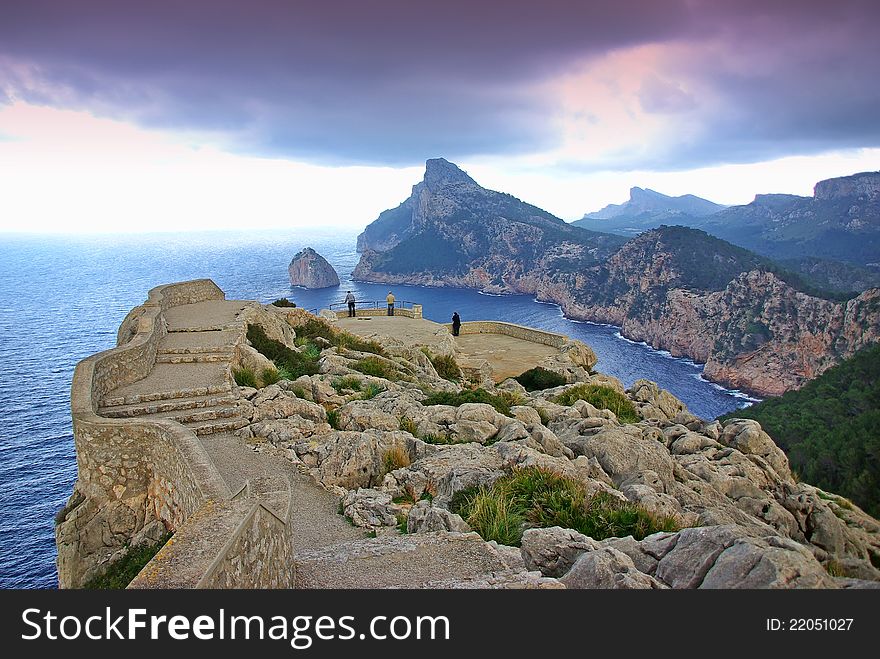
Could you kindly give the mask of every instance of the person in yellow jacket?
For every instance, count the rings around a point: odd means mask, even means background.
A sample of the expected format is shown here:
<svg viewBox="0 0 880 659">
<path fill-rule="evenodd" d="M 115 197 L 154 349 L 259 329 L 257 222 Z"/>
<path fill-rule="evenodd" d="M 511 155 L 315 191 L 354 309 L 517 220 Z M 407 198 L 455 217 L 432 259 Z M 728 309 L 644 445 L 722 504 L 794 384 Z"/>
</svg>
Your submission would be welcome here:
<svg viewBox="0 0 880 659">
<path fill-rule="evenodd" d="M 390 290 L 386 299 L 388 307 L 388 311 L 387 316 L 394 316 L 395 298 Z"/>
</svg>

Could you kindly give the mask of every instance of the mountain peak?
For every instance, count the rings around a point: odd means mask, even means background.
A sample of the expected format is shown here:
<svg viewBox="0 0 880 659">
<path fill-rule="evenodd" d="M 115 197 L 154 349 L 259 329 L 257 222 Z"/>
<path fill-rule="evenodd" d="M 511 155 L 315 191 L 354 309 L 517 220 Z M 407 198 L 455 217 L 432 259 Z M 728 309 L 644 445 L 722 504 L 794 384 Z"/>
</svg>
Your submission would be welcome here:
<svg viewBox="0 0 880 659">
<path fill-rule="evenodd" d="M 447 185 L 459 183 L 468 183 L 475 184 L 475 181 L 456 165 L 443 158 L 435 158 L 426 160 L 426 167 L 424 181 L 428 188 L 434 191 Z"/>
<path fill-rule="evenodd" d="M 668 196 L 650 189 L 638 187 L 637 186 L 630 189 L 630 201 L 635 202 L 645 200 L 667 200 L 671 198 Z"/>
</svg>

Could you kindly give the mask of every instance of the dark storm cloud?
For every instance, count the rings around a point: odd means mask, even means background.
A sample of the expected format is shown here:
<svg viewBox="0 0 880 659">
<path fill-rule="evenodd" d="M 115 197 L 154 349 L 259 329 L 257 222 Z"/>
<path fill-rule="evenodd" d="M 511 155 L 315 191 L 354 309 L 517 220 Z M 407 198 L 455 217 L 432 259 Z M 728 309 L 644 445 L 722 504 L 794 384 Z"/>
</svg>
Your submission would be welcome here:
<svg viewBox="0 0 880 659">
<path fill-rule="evenodd" d="M 831 145 L 879 145 L 876 116 L 877 11 L 873 2 L 702 2 L 698 0 L 620 0 L 616 2 L 435 0 L 298 2 L 159 1 L 147 2 L 35 0 L 0 4 L 0 74 L 7 93 L 36 103 L 85 109 L 153 127 L 216 131 L 238 151 L 330 162 L 412 164 L 434 154 L 452 157 L 537 151 L 555 145 L 556 99 L 535 91 L 543 81 L 569 71 L 579 62 L 612 50 L 653 43 L 719 41 L 734 51 L 743 47 L 744 69 L 700 59 L 682 64 L 684 75 L 708 84 L 724 102 L 724 111 L 693 117 L 704 127 L 697 142 L 670 143 L 653 157 L 667 166 L 764 157 Z M 639 101 L 647 112 L 677 113 L 700 106 L 680 85 L 675 72 L 662 72 L 642 88 Z"/>
</svg>

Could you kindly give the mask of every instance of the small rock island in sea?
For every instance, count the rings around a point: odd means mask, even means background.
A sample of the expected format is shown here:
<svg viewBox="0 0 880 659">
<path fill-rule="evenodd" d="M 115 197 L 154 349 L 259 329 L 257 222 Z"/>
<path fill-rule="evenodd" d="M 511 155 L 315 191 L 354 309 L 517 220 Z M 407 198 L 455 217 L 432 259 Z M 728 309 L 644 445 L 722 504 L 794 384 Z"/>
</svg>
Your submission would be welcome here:
<svg viewBox="0 0 880 659">
<path fill-rule="evenodd" d="M 340 281 L 336 272 L 327 260 L 310 247 L 306 247 L 294 256 L 288 268 L 291 285 L 300 286 L 311 289 L 325 288 L 339 285 Z"/>
</svg>

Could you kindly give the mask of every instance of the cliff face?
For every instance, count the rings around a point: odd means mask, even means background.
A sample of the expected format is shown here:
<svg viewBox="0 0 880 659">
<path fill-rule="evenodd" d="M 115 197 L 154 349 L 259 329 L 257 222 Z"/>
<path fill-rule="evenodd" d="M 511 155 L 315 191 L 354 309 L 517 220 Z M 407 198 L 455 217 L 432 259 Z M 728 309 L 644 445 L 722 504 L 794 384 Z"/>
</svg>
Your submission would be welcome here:
<svg viewBox="0 0 880 659">
<path fill-rule="evenodd" d="M 340 285 L 340 281 L 336 272 L 327 260 L 308 246 L 294 256 L 289 266 L 288 270 L 291 284 L 295 286 L 301 286 L 312 289 L 323 288 Z"/>
<path fill-rule="evenodd" d="M 405 205 L 412 210 L 404 232 L 406 237 L 384 251 L 365 251 L 354 275 L 368 281 L 477 288 L 484 291 L 528 293 L 560 305 L 568 317 L 620 325 L 626 336 L 706 363 L 706 375 L 716 381 L 762 395 L 776 395 L 798 387 L 863 346 L 878 339 L 880 332 L 880 290 L 874 288 L 843 304 L 808 295 L 782 279 L 775 264 L 762 257 L 697 230 L 667 226 L 643 234 L 617 248 L 611 236 L 557 226 L 548 214 L 516 200 L 519 220 L 502 208 L 514 198 L 484 190 L 470 179 L 431 187 L 425 179 Z M 375 247 L 384 237 L 379 220 L 364 232 Z"/>
</svg>

